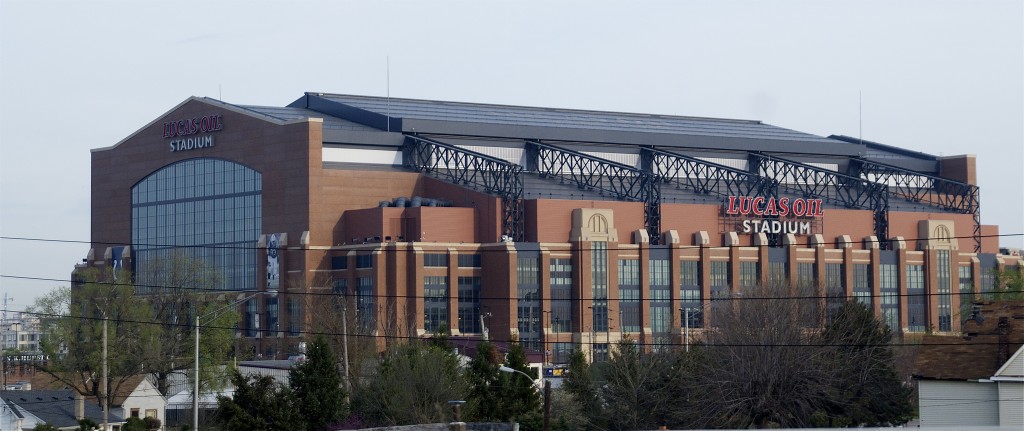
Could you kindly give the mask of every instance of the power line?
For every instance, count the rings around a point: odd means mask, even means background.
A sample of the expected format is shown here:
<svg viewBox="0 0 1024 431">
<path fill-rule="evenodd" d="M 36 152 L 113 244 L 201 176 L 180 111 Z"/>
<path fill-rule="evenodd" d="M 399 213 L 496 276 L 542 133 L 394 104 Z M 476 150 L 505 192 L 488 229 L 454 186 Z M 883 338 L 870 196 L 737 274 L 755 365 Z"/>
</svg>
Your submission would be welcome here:
<svg viewBox="0 0 1024 431">
<path fill-rule="evenodd" d="M 266 250 L 266 247 L 239 245 L 188 245 L 141 243 L 127 244 L 123 242 L 91 241 L 44 238 L 25 237 L 0 236 L 0 240 L 84 244 L 98 244 L 112 246 L 143 246 L 158 249 L 170 249 L 174 248 L 197 249 L 261 250 Z M 317 246 L 281 247 L 287 251 L 327 251 L 344 247 L 348 249 L 361 246 L 372 247 L 391 244 L 431 244 L 432 242 L 413 241 L 405 242 L 388 242 L 384 241 L 340 246 Z M 692 249 L 707 248 L 768 248 L 772 246 L 766 244 L 756 245 L 727 245 L 715 246 L 693 245 L 674 245 L 651 245 L 652 248 Z M 1024 236 L 1024 233 L 1009 233 L 1007 234 L 991 234 L 977 236 L 981 238 L 996 238 Z M 873 243 L 887 243 L 896 242 L 897 238 L 870 240 L 865 238 L 854 242 Z M 637 248 L 618 247 L 602 249 L 612 251 L 635 251 Z M 589 247 L 575 247 L 570 243 L 553 243 L 554 244 L 570 244 L 570 249 L 584 251 L 594 249 Z M 483 249 L 478 251 L 486 253 L 494 252 L 507 253 L 505 249 Z M 973 235 L 947 237 L 951 239 L 975 239 Z M 905 242 L 926 240 L 931 238 L 901 238 Z M 408 249 L 396 247 L 396 251 L 408 252 Z M 478 245 L 500 244 L 498 243 L 472 243 Z M 826 243 L 835 243 L 835 241 L 826 241 Z M 444 242 L 436 242 L 440 244 L 448 244 Z"/>
<path fill-rule="evenodd" d="M 900 293 L 857 293 L 853 296 L 839 295 L 760 296 L 737 295 L 721 298 L 710 297 L 696 300 L 712 302 L 735 300 L 777 300 L 852 299 L 860 297 L 869 297 L 873 298 L 949 296 L 1001 294 L 1012 294 L 1024 292 L 1024 290 L 999 290 L 995 291 L 948 293 L 925 292 L 920 294 Z M 309 287 L 313 289 L 332 289 L 328 292 L 300 291 L 281 290 L 276 292 L 286 295 L 348 297 L 352 299 L 370 297 L 388 299 L 429 299 L 450 298 L 450 295 L 442 296 L 387 294 L 369 294 L 345 293 L 334 291 L 332 287 Z M 254 294 L 260 292 L 274 292 L 274 291 L 240 290 L 179 286 L 140 284 L 112 281 L 89 281 L 81 283 L 105 286 L 127 286 L 154 289 L 179 290 L 225 294 Z M 558 301 L 603 300 L 621 302 L 648 302 L 653 300 L 649 297 L 633 300 L 599 297 L 574 297 L 572 298 L 546 298 L 550 301 Z M 69 283 L 82 282 L 77 280 L 34 277 L 0 274 L 0 278 L 40 281 L 65 282 Z M 481 296 L 473 296 L 482 300 L 527 300 L 518 296 Z M 143 297 L 158 293 L 139 293 Z M 786 287 L 790 284 L 779 284 Z M 541 302 L 544 298 L 536 298 Z"/>
<path fill-rule="evenodd" d="M 769 343 L 747 344 L 723 343 L 699 344 L 691 343 L 691 346 L 716 347 L 906 347 L 929 346 L 961 346 L 965 343 L 938 342 L 934 343 L 915 342 L 917 343 L 852 343 L 848 344 L 832 343 Z M 349 337 L 392 340 L 414 340 L 429 341 L 435 337 L 425 338 L 413 335 L 404 336 L 400 335 L 350 333 L 346 334 L 338 332 L 301 330 L 291 330 L 287 331 L 273 331 L 304 335 L 339 336 L 345 335 Z M 194 329 L 194 324 L 111 318 L 112 323 L 128 323 Z M 37 312 L 22 312 L 27 314 L 55 318 L 68 318 L 95 321 L 103 321 L 101 317 Z M 642 342 L 638 341 L 632 343 L 639 346 L 670 347 L 682 347 L 686 343 L 678 342 Z M 206 324 L 199 328 L 241 331 L 247 331 L 239 328 Z M 506 343 L 513 343 L 523 341 L 515 338 L 501 339 L 492 339 L 493 342 Z M 1000 342 L 985 342 L 972 340 L 969 345 L 1000 345 Z M 553 344 L 558 342 L 547 340 L 529 340 L 542 344 Z M 257 333 L 265 333 L 269 331 L 262 329 L 251 329 Z M 282 337 L 267 337 L 269 338 L 282 339 Z M 669 333 L 665 337 L 672 337 Z"/>
</svg>

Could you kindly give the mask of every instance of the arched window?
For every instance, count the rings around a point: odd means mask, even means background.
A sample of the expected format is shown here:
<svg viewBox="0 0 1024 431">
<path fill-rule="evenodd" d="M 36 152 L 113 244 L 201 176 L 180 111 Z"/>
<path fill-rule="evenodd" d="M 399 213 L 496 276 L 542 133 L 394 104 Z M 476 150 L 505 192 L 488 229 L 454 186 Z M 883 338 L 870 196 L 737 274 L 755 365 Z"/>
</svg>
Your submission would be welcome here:
<svg viewBox="0 0 1024 431">
<path fill-rule="evenodd" d="M 262 189 L 261 173 L 242 165 L 221 159 L 199 158 L 179 162 L 160 168 L 132 187 L 132 238 L 134 271 L 139 286 L 147 286 L 147 281 L 160 279 L 153 274 L 177 254 L 204 260 L 211 269 L 218 272 L 222 282 L 220 288 L 232 290 L 256 289 L 258 272 L 256 246 L 261 231 Z"/>
</svg>

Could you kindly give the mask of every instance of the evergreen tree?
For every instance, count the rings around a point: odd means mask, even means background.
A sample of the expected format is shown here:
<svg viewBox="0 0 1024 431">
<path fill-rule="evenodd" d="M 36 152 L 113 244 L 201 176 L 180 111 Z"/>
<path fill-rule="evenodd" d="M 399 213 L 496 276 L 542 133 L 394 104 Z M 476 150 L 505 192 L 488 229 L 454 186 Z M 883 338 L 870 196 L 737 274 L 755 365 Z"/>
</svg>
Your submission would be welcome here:
<svg viewBox="0 0 1024 431">
<path fill-rule="evenodd" d="M 517 373 L 500 372 L 499 368 L 503 365 L 529 375 L 533 372 L 528 366 L 525 351 L 519 342 L 513 342 L 505 361 L 492 343 L 482 342 L 477 347 L 477 355 L 470 363 L 467 373 L 467 379 L 471 386 L 468 402 L 468 419 L 475 421 L 522 421 L 531 420 L 539 413 L 540 397 L 533 380 Z"/>
<path fill-rule="evenodd" d="M 898 377 L 894 364 L 894 354 L 890 342 L 892 337 L 890 328 L 877 318 L 868 307 L 856 301 L 848 301 L 837 313 L 835 317 L 826 327 L 823 333 L 824 344 L 833 350 L 836 359 L 834 366 L 840 376 L 840 384 L 834 386 L 830 406 L 825 413 L 829 418 L 832 426 L 863 426 L 874 427 L 900 425 L 912 418 L 911 389 L 902 383 Z"/>
<path fill-rule="evenodd" d="M 498 369 L 502 361 L 498 352 L 494 345 L 485 340 L 477 345 L 476 355 L 470 362 L 466 375 L 466 379 L 470 386 L 469 396 L 467 401 L 466 418 L 470 420 L 483 422 L 488 421 L 498 420 L 500 415 L 499 408 L 501 386 L 500 381 L 501 373 Z"/>
<path fill-rule="evenodd" d="M 353 391 L 353 417 L 367 421 L 369 425 L 386 426 L 445 422 L 452 420 L 452 410 L 448 402 L 452 400 L 465 400 L 467 389 L 458 358 L 450 348 L 443 348 L 420 341 L 391 345 L 373 369 L 373 376 L 357 391 Z"/>
<path fill-rule="evenodd" d="M 578 346 L 569 357 L 567 375 L 563 380 L 561 389 L 567 392 L 581 408 L 590 423 L 595 425 L 602 422 L 603 412 L 596 384 L 591 372 L 591 367 L 587 360 L 585 353 Z"/>
<path fill-rule="evenodd" d="M 344 415 L 344 395 L 341 385 L 341 376 L 333 352 L 322 337 L 317 337 L 310 345 L 306 359 L 303 363 L 296 365 L 289 373 L 289 384 L 297 400 L 297 406 L 299 411 L 306 420 L 308 431 L 318 431 L 324 429 L 327 425 L 342 419 Z"/>
<path fill-rule="evenodd" d="M 537 377 L 528 365 L 525 351 L 520 342 L 513 342 L 506 357 L 505 366 L 524 373 L 534 378 L 530 380 L 518 373 L 504 373 L 500 376 L 504 390 L 501 393 L 503 399 L 501 417 L 505 420 L 512 420 L 521 421 L 527 414 L 539 412 L 541 398 L 533 379 Z"/>
<path fill-rule="evenodd" d="M 288 388 L 277 384 L 271 376 L 243 376 L 235 370 L 230 378 L 236 389 L 232 398 L 219 396 L 216 419 L 222 430 L 227 431 L 265 431 L 302 429 L 306 427 L 303 416 L 297 411 L 295 397 Z"/>
</svg>

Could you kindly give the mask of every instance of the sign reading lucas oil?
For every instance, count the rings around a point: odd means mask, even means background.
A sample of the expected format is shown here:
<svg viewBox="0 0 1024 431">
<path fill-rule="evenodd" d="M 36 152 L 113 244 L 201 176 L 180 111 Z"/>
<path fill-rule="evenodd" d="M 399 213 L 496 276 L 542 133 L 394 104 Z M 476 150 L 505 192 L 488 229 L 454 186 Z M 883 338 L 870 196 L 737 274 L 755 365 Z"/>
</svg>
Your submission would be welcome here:
<svg viewBox="0 0 1024 431">
<path fill-rule="evenodd" d="M 743 233 L 789 234 L 806 235 L 812 234 L 812 220 L 824 216 L 822 199 L 791 198 L 785 197 L 780 198 L 757 196 L 753 197 L 743 196 L 729 196 L 727 203 L 723 209 L 726 216 L 743 217 L 738 223 Z"/>
<path fill-rule="evenodd" d="M 163 138 L 178 138 L 169 141 L 170 152 L 177 152 L 214 147 L 214 136 L 210 133 L 223 130 L 223 122 L 221 114 L 212 114 L 163 123 Z"/>
</svg>

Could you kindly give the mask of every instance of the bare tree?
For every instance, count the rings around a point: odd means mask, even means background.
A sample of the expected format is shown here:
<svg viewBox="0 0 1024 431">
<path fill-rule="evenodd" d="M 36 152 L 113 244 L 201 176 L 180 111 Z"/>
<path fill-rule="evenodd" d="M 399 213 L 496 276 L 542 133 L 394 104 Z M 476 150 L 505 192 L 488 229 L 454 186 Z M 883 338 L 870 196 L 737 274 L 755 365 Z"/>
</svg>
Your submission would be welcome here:
<svg viewBox="0 0 1024 431">
<path fill-rule="evenodd" d="M 656 429 L 660 426 L 666 425 L 673 411 L 677 408 L 684 389 L 682 385 L 684 368 L 678 366 L 677 361 L 684 357 L 678 352 L 664 347 L 655 352 L 644 354 L 638 346 L 627 339 L 617 343 L 617 348 L 613 350 L 609 362 L 596 365 L 600 370 L 600 386 L 599 393 L 605 407 L 603 413 L 605 417 L 604 421 L 609 429 Z"/>
<path fill-rule="evenodd" d="M 825 327 L 810 324 L 823 321 L 818 296 L 812 291 L 779 283 L 768 283 L 744 290 L 729 306 L 713 310 L 715 326 L 709 329 L 702 351 L 706 355 L 692 388 L 700 394 L 692 403 L 697 413 L 693 426 L 743 428 L 830 426 L 874 426 L 903 424 L 910 418 L 909 390 L 897 376 L 889 329 L 862 304 L 850 300 L 834 312 Z"/>
<path fill-rule="evenodd" d="M 812 413 L 828 407 L 832 389 L 841 377 L 834 367 L 835 359 L 827 350 L 820 348 L 820 332 L 801 323 L 818 320 L 816 300 L 812 292 L 796 292 L 791 286 L 781 283 L 766 283 L 746 290 L 727 307 L 716 307 L 712 310 L 714 326 L 706 333 L 706 359 L 693 387 L 702 395 L 694 401 L 697 411 L 696 426 L 740 428 L 777 426 L 782 427 L 808 427 Z"/>
</svg>

